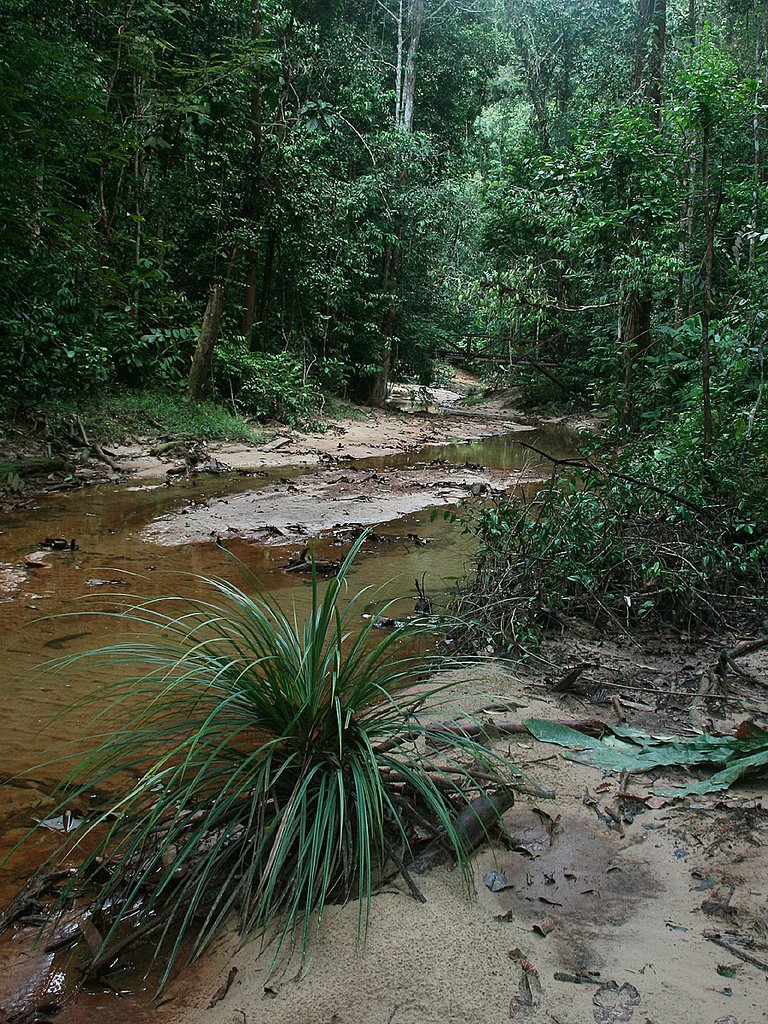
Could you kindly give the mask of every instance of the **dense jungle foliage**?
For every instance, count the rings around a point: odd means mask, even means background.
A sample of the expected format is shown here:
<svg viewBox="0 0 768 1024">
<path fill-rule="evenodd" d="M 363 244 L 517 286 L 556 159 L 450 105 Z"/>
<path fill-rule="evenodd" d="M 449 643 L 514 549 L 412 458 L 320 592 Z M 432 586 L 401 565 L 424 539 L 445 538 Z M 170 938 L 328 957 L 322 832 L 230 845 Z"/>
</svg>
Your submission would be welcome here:
<svg viewBox="0 0 768 1024">
<path fill-rule="evenodd" d="M 189 416 L 188 432 L 217 418 L 217 436 L 253 441 L 255 420 L 306 424 L 330 394 L 382 405 L 395 377 L 426 385 L 445 364 L 468 366 L 524 404 L 611 410 L 605 434 L 568 460 L 555 460 L 552 484 L 454 512 L 477 537 L 476 571 L 441 624 L 456 634 L 449 651 L 530 653 L 546 627 L 576 615 L 604 626 L 665 619 L 689 634 L 702 624 L 733 632 L 762 614 L 768 567 L 768 478 L 765 365 L 768 330 L 768 3 L 764 0 L 120 0 L 0 0 L 0 421 L 60 423 L 97 395 L 105 430 L 111 413 L 138 422 Z M 392 847 L 406 853 L 417 825 L 466 864 L 459 816 L 475 790 L 511 796 L 508 767 L 460 728 L 413 723 L 442 701 L 443 682 L 423 683 L 421 659 L 393 660 L 398 634 L 375 640 L 376 615 L 352 643 L 336 601 L 362 537 L 322 596 L 313 559 L 311 615 L 302 627 L 265 594 L 253 598 L 221 579 L 203 580 L 215 600 L 165 614 L 166 599 L 115 604 L 135 627 L 158 635 L 86 653 L 147 670 L 112 689 L 113 710 L 134 711 L 124 694 L 147 699 L 139 714 L 95 747 L 59 806 L 166 750 L 129 792 L 85 828 L 109 830 L 68 883 L 62 902 L 91 888 L 93 908 L 115 913 L 85 974 L 115 959 L 110 944 L 141 898 L 143 934 L 170 939 L 172 960 L 191 936 L 197 954 L 236 907 L 243 935 L 283 923 L 303 945 L 327 899 L 360 896 L 362 934 L 367 899 Z M 100 855 L 112 849 L 114 873 L 103 885 Z"/>
<path fill-rule="evenodd" d="M 718 562 L 749 573 L 762 559 L 767 437 L 764 410 L 768 253 L 768 58 L 768 9 L 762 0 L 212 0 L 181 4 L 167 0 L 130 0 L 107 6 L 88 0 L 3 0 L 0 92 L 2 221 L 0 402 L 11 416 L 119 388 L 162 387 L 224 402 L 232 411 L 302 423 L 329 393 L 382 403 L 394 374 L 427 383 L 441 359 L 481 369 L 501 363 L 499 383 L 514 384 L 528 404 L 573 402 L 613 410 L 618 439 L 643 436 L 608 478 L 663 482 L 674 507 L 656 506 L 647 520 L 671 530 L 687 516 L 719 524 Z M 595 502 L 610 494 L 605 533 L 612 539 L 646 515 L 647 487 L 598 488 Z M 708 571 L 707 553 L 677 555 L 657 571 L 680 577 L 680 557 L 695 574 Z M 619 564 L 638 540 L 628 535 L 596 571 Z M 566 521 L 596 519 L 576 496 Z M 497 511 L 479 529 L 492 550 Z M 734 562 L 731 541 L 748 546 Z M 515 533 L 510 510 L 503 536 Z M 635 591 L 650 584 L 643 569 Z"/>
<path fill-rule="evenodd" d="M 11 413 L 109 385 L 184 384 L 200 332 L 209 348 L 191 384 L 259 415 L 298 418 L 322 390 L 382 401 L 390 371 L 429 379 L 436 355 L 507 356 L 529 401 L 574 399 L 613 405 L 624 425 L 658 425 L 674 409 L 699 420 L 707 445 L 723 430 L 749 441 L 763 432 L 761 406 L 768 244 L 766 181 L 766 9 L 760 0 L 373 0 L 211 0 L 181 5 L 169 0 L 130 0 L 110 6 L 87 0 L 3 0 L 0 86 L 2 242 L 0 397 Z"/>
</svg>

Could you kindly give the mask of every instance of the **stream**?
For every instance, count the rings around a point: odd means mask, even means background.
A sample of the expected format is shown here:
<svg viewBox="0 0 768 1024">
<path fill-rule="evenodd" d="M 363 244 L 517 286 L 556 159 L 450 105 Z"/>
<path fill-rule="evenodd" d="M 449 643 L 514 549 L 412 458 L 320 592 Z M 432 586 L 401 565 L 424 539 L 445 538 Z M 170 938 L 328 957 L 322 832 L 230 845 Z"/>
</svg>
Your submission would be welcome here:
<svg viewBox="0 0 768 1024">
<path fill-rule="evenodd" d="M 262 489 L 286 487 L 313 477 L 307 467 L 282 466 L 259 474 L 227 474 L 180 481 L 169 487 L 162 481 L 104 485 L 40 498 L 34 507 L 0 517 L 0 660 L 2 675 L 4 753 L 0 772 L 4 784 L 0 790 L 0 860 L 37 820 L 46 818 L 53 803 L 50 792 L 63 770 L 50 762 L 66 753 L 90 712 L 81 710 L 56 719 L 56 715 L 109 680 L 101 667 L 95 676 L 92 662 L 82 661 L 57 674 L 40 670 L 47 661 L 115 641 L 114 619 L 77 615 L 94 596 L 119 590 L 143 597 L 170 592 L 195 594 L 195 579 L 186 574 L 234 576 L 239 571 L 227 553 L 213 543 L 158 543 L 150 527 L 190 506 L 253 495 Z M 447 499 L 374 526 L 376 539 L 367 543 L 350 576 L 351 593 L 370 586 L 376 593 L 376 605 L 393 598 L 392 617 L 402 617 L 414 611 L 416 578 L 437 603 L 469 568 L 473 541 L 443 516 Z M 398 480 L 432 467 L 467 467 L 513 474 L 520 470 L 549 476 L 550 464 L 535 460 L 520 439 L 561 457 L 573 451 L 568 433 L 552 429 L 526 431 L 468 442 L 429 446 L 405 454 L 345 461 L 352 470 L 396 471 Z M 307 575 L 286 573 L 283 566 L 298 554 L 306 540 L 295 535 L 269 540 L 232 536 L 225 545 L 286 607 L 295 606 L 300 617 L 308 605 L 310 589 Z M 2 994 L 16 992 L 14 999 L 0 999 L 3 1008 L 53 1001 L 73 983 L 65 967 L 37 951 L 34 971 L 9 930 L 0 942 L 5 978 Z M 0 908 L 14 897 L 34 869 L 57 846 L 59 836 L 41 829 L 5 866 L 0 880 Z M 352 537 L 325 529 L 313 545 L 318 558 L 339 558 L 347 552 Z M 50 551 L 40 558 L 43 567 L 27 567 L 24 562 L 46 537 L 75 539 L 76 550 Z M 92 997 L 94 1009 L 115 996 L 103 992 Z M 143 985 L 134 975 L 125 984 L 137 996 Z M 70 1019 L 86 1020 L 85 1010 Z"/>
</svg>

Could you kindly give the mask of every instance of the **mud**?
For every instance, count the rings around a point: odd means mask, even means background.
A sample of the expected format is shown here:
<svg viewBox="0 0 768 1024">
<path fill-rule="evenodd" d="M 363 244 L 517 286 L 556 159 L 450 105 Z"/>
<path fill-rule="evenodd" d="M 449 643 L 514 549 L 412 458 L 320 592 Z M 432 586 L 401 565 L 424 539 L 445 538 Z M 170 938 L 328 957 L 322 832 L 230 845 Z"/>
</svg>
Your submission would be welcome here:
<svg viewBox="0 0 768 1024">
<path fill-rule="evenodd" d="M 457 467 L 445 463 L 408 469 L 392 468 L 370 469 L 353 466 L 322 471 L 281 481 L 258 490 L 184 505 L 151 524 L 145 531 L 146 538 L 155 543 L 174 545 L 237 537 L 273 544 L 287 544 L 341 526 L 352 524 L 368 526 L 401 518 L 428 508 L 436 509 L 456 504 L 466 498 L 498 495 L 540 478 L 540 471 L 520 470 L 515 473 L 487 470 L 469 466 Z"/>
</svg>

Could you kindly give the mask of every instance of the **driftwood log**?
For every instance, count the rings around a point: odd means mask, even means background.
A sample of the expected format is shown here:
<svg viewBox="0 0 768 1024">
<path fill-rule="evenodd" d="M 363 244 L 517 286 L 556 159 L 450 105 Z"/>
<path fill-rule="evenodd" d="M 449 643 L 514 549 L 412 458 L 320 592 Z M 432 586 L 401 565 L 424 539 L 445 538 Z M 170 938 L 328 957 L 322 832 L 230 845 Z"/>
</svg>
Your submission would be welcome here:
<svg viewBox="0 0 768 1024">
<path fill-rule="evenodd" d="M 66 469 L 68 464 L 63 458 L 47 457 L 29 457 L 21 459 L 0 462 L 0 480 L 15 475 L 22 479 L 29 476 L 59 471 Z"/>
<path fill-rule="evenodd" d="M 454 826 L 464 849 L 468 854 L 478 847 L 483 840 L 487 838 L 491 829 L 500 819 L 502 814 L 514 805 L 514 793 L 512 789 L 504 788 L 489 796 L 484 795 L 477 798 L 460 812 L 455 821 Z M 415 858 L 406 866 L 408 873 L 423 874 L 435 867 L 450 860 L 452 856 L 451 848 L 442 837 L 437 837 Z"/>
</svg>

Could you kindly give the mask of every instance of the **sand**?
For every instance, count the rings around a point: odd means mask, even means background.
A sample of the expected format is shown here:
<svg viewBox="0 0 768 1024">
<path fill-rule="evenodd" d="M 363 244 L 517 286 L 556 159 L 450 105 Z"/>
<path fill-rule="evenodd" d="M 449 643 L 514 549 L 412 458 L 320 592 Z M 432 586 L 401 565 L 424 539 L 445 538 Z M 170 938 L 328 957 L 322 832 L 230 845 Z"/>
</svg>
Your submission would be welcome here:
<svg viewBox="0 0 768 1024">
<path fill-rule="evenodd" d="M 768 838 L 765 813 L 752 815 L 750 829 L 744 828 L 744 809 L 755 808 L 755 792 L 743 789 L 723 802 L 713 798 L 647 810 L 621 829 L 609 828 L 583 800 L 587 789 L 603 807 L 613 800 L 620 780 L 563 759 L 559 749 L 526 739 L 504 744 L 534 780 L 556 791 L 552 801 L 523 796 L 504 818 L 511 831 L 530 824 L 538 807 L 557 821 L 553 845 L 535 858 L 503 848 L 481 848 L 474 862 L 475 894 L 467 894 L 458 871 L 445 866 L 417 880 L 428 902 L 417 903 L 401 880 L 373 896 L 366 942 L 357 946 L 358 904 L 329 908 L 304 969 L 297 958 L 270 975 L 271 953 L 252 940 L 238 951 L 232 933 L 171 988 L 168 1010 L 173 1019 L 190 1024 L 496 1024 L 514 1019 L 571 1024 L 632 1020 L 639 1024 L 754 1024 L 767 1019 L 768 975 L 705 939 L 707 929 L 755 929 L 766 909 L 767 886 L 763 848 Z M 491 687 L 520 716 L 560 717 L 561 706 L 531 697 L 517 676 L 494 667 L 467 691 L 466 707 L 477 706 L 476 686 Z M 540 1004 L 531 1008 L 518 998 L 524 973 L 519 957 L 527 959 L 541 982 Z M 488 870 L 504 871 L 511 888 L 492 894 L 482 881 Z M 625 985 L 634 987 L 639 1001 L 620 1010 L 606 1008 Z M 239 970 L 226 996 L 211 1009 L 208 1004 L 234 964 Z M 591 973 L 594 983 L 578 984 L 554 976 Z M 550 916 L 555 929 L 545 938 L 532 927 Z M 735 893 L 723 912 L 716 909 L 733 884 Z M 640 775 L 632 789 L 642 795 L 647 789 Z"/>
</svg>

